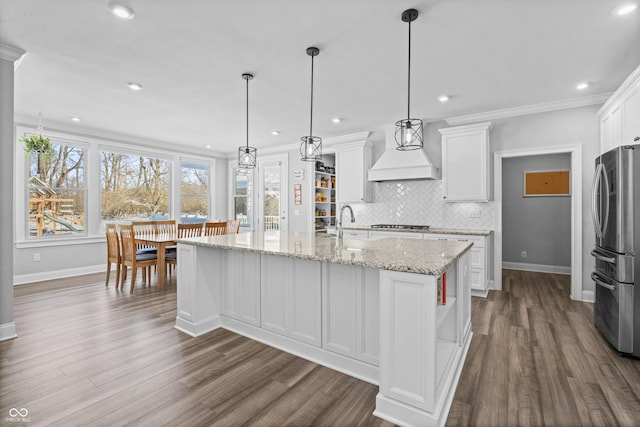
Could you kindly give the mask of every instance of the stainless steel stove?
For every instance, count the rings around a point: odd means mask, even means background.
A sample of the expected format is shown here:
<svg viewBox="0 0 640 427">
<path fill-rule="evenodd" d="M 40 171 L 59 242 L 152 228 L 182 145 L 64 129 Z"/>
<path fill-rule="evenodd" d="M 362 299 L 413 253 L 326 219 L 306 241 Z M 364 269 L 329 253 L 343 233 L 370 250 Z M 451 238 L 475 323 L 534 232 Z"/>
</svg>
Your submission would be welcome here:
<svg viewBox="0 0 640 427">
<path fill-rule="evenodd" d="M 370 228 L 380 229 L 388 229 L 411 230 L 428 230 L 430 226 L 426 225 L 417 225 L 395 224 L 374 224 L 370 226 L 372 227 Z"/>
</svg>

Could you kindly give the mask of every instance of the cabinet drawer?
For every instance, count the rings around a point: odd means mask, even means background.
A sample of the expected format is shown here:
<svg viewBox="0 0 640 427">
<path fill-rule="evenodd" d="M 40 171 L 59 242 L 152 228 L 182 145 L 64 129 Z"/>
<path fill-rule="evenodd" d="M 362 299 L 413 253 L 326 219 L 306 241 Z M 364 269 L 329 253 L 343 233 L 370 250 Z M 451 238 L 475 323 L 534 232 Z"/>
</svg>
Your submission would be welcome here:
<svg viewBox="0 0 640 427">
<path fill-rule="evenodd" d="M 352 239 L 368 239 L 369 237 L 369 232 L 366 230 L 347 230 L 343 229 L 343 238 Z"/>
<path fill-rule="evenodd" d="M 369 231 L 369 239 L 381 239 L 390 237 L 410 239 L 408 238 L 422 239 L 422 233 L 409 232 L 395 231 Z"/>
</svg>

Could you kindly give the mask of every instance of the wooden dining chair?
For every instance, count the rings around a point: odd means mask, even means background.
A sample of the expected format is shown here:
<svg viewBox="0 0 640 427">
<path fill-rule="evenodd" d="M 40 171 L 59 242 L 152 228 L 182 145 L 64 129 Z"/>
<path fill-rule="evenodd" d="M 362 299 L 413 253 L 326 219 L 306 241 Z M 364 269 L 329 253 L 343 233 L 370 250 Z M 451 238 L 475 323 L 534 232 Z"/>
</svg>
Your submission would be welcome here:
<svg viewBox="0 0 640 427">
<path fill-rule="evenodd" d="M 145 267 L 155 266 L 157 263 L 157 254 L 147 252 L 137 253 L 135 239 L 135 233 L 132 225 L 120 225 L 120 232 L 122 248 L 122 264 L 125 270 L 121 280 L 121 288 L 124 289 L 124 282 L 126 278 L 126 269 L 131 266 L 131 278 L 130 293 L 133 293 L 134 289 L 134 285 L 137 273 L 137 269 L 143 267 L 143 283 L 150 282 L 150 274 L 147 273 Z"/>
<path fill-rule="evenodd" d="M 204 230 L 205 236 L 222 235 L 227 233 L 227 221 L 206 221 Z"/>
<path fill-rule="evenodd" d="M 177 237 L 178 239 L 182 238 L 201 237 L 203 228 L 201 223 L 181 223 L 177 225 Z M 171 251 L 167 251 L 166 256 L 166 263 L 170 266 L 177 266 L 177 253 L 176 249 Z M 168 272 L 171 272 L 170 268 Z"/>
<path fill-rule="evenodd" d="M 175 234 L 177 231 L 176 220 L 158 220 L 153 222 L 155 226 L 155 230 L 156 234 Z"/>
<path fill-rule="evenodd" d="M 235 234 L 239 233 L 240 220 L 228 220 L 227 223 L 227 228 L 226 233 L 229 234 Z"/>
<path fill-rule="evenodd" d="M 147 236 L 156 234 L 156 226 L 154 221 L 136 221 L 131 223 L 131 225 L 136 236 Z M 136 244 L 136 252 L 140 254 L 143 253 L 151 253 L 155 254 L 157 252 L 157 248 L 153 246 L 146 245 L 140 244 Z"/>
<path fill-rule="evenodd" d="M 107 262 L 106 281 L 105 285 L 108 286 L 112 263 L 115 263 L 116 269 L 116 275 L 115 282 L 116 290 L 119 286 L 121 267 L 121 257 L 120 242 L 116 224 L 114 223 L 106 223 L 107 258 Z"/>
</svg>

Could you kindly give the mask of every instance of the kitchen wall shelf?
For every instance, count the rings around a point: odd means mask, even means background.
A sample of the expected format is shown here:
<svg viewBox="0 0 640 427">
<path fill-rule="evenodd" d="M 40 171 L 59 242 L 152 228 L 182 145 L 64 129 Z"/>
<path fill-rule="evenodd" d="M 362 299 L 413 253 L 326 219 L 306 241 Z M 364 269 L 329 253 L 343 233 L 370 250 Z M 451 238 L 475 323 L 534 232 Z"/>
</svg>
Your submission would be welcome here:
<svg viewBox="0 0 640 427">
<path fill-rule="evenodd" d="M 314 192 L 315 213 L 314 218 L 314 227 L 316 231 L 324 231 L 328 228 L 332 228 L 336 226 L 336 174 L 331 172 L 335 170 L 335 154 L 326 154 L 322 156 L 322 161 L 316 163 L 315 171 Z M 330 171 L 325 171 L 326 167 Z"/>
</svg>

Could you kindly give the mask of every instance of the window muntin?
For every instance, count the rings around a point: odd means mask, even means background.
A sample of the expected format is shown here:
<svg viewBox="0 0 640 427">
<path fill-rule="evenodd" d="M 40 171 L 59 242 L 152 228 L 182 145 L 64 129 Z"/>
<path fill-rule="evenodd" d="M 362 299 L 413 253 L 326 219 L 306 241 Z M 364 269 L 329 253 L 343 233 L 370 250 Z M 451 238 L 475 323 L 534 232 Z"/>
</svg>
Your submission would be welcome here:
<svg viewBox="0 0 640 427">
<path fill-rule="evenodd" d="M 28 203 L 27 214 L 27 230 L 26 234 L 30 239 L 51 238 L 70 236 L 86 236 L 85 212 L 87 192 L 86 193 L 85 167 L 86 149 L 82 145 L 67 140 L 50 137 L 51 149 L 44 151 L 25 152 L 25 159 L 28 173 L 27 184 Z"/>
<path fill-rule="evenodd" d="M 181 165 L 180 169 L 181 173 L 181 222 L 204 222 L 209 216 L 209 175 L 210 168 L 208 164 L 201 163 L 190 161 L 181 161 Z"/>
<path fill-rule="evenodd" d="M 170 161 L 143 155 L 106 151 L 101 151 L 100 155 L 101 169 L 100 174 L 101 196 L 101 218 L 105 220 L 122 219 L 126 220 L 147 219 L 156 218 L 162 216 L 169 216 Z"/>
</svg>

